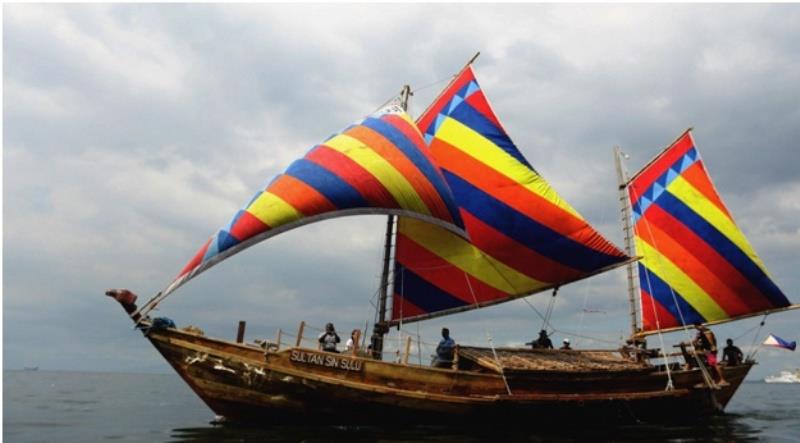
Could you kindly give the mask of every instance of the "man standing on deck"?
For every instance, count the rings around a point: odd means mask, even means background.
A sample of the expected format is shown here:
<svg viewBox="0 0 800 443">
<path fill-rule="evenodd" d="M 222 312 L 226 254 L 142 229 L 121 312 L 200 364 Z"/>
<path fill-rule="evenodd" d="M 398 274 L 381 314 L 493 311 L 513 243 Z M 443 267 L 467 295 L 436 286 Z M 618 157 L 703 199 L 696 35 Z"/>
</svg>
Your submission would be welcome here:
<svg viewBox="0 0 800 443">
<path fill-rule="evenodd" d="M 443 328 L 441 332 L 443 338 L 439 343 L 436 349 L 436 356 L 433 363 L 433 367 L 444 368 L 452 368 L 455 346 L 456 346 L 455 342 L 449 335 L 449 328 Z"/>
<path fill-rule="evenodd" d="M 702 324 L 696 323 L 694 326 L 698 331 L 693 344 L 698 354 L 705 356 L 705 362 L 707 366 L 713 368 L 719 377 L 718 385 L 728 385 L 728 382 L 724 379 L 724 375 L 722 369 L 717 363 L 717 345 L 716 338 L 713 332 Z"/>
<path fill-rule="evenodd" d="M 561 350 L 572 350 L 569 338 L 564 338 L 563 343 L 560 349 Z"/>
<path fill-rule="evenodd" d="M 327 323 L 324 332 L 317 338 L 323 351 L 330 352 L 338 353 L 337 347 L 337 343 L 341 342 L 340 338 L 336 332 L 333 323 Z"/>
</svg>

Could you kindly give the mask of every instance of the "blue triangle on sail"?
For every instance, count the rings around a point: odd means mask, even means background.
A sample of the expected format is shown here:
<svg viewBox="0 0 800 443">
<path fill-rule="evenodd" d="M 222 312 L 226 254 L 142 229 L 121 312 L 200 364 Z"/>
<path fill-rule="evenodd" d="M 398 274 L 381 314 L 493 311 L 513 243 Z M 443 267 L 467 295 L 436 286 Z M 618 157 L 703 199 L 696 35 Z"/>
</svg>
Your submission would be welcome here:
<svg viewBox="0 0 800 443">
<path fill-rule="evenodd" d="M 432 134 L 425 133 L 424 137 L 426 145 L 430 145 L 434 137 Z"/>
<path fill-rule="evenodd" d="M 462 98 L 458 96 L 454 96 L 452 100 L 448 109 L 448 114 L 451 114 L 457 106 L 461 104 L 463 102 L 463 98 Z"/>
<path fill-rule="evenodd" d="M 220 231 L 218 235 L 217 245 L 219 251 L 224 251 L 240 242 L 226 231 Z"/>
<path fill-rule="evenodd" d="M 434 127 L 433 134 L 437 132 L 440 126 L 446 117 L 445 115 L 440 113 L 441 114 L 438 114 L 434 122 L 434 124 L 433 129 Z"/>
<path fill-rule="evenodd" d="M 673 182 L 679 175 L 674 169 L 670 168 L 667 170 L 666 177 L 667 177 L 665 185 L 667 186 Z"/>
<path fill-rule="evenodd" d="M 652 201 L 645 196 L 643 196 L 640 200 L 641 213 L 644 213 L 647 209 L 652 203 Z"/>
<path fill-rule="evenodd" d="M 696 161 L 698 157 L 698 153 L 696 149 L 694 148 L 693 148 L 689 150 L 686 155 L 691 159 L 694 161 Z"/>
<path fill-rule="evenodd" d="M 664 192 L 665 188 L 657 181 L 652 185 L 653 189 L 652 193 L 654 201 L 658 199 L 660 195 Z"/>
<path fill-rule="evenodd" d="M 692 159 L 687 155 L 686 155 L 682 158 L 682 162 L 680 171 L 683 172 L 687 169 L 694 163 Z"/>
<path fill-rule="evenodd" d="M 474 80 L 470 82 L 470 83 L 465 94 L 465 98 L 466 98 L 472 95 L 472 94 L 480 89 L 475 81 Z"/>
</svg>

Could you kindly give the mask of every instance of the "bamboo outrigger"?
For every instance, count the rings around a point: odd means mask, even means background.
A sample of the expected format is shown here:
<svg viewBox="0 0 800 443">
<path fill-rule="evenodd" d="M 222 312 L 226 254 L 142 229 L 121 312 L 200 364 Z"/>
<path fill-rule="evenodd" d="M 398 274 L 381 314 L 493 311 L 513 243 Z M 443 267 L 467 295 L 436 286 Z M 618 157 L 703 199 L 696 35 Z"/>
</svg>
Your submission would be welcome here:
<svg viewBox="0 0 800 443">
<path fill-rule="evenodd" d="M 621 151 L 616 148 L 627 255 L 605 240 L 543 180 L 511 142 L 488 103 L 468 64 L 415 123 L 404 112 L 411 88 L 404 86 L 400 101 L 335 135 L 290 166 L 204 245 L 171 285 L 140 308 L 130 290 L 108 290 L 164 358 L 215 413 L 232 422 L 278 423 L 303 422 L 313 413 L 315 422 L 340 424 L 411 423 L 518 422 L 529 419 L 616 422 L 693 420 L 723 411 L 755 362 L 751 359 L 732 365 L 721 365 L 716 375 L 690 344 L 678 353 L 646 348 L 643 337 L 700 323 L 710 324 L 795 308 L 775 286 L 715 192 L 696 153 L 688 131 L 629 181 L 621 163 Z M 274 342 L 245 343 L 244 323 L 240 323 L 236 342 L 206 337 L 196 326 L 179 329 L 170 321 L 148 315 L 166 296 L 194 276 L 247 247 L 286 230 L 334 216 L 374 213 L 388 214 L 380 297 L 369 349 L 343 354 L 326 352 L 304 344 L 306 324 L 302 321 L 293 343 L 283 343 L 289 335 L 280 330 Z M 451 368 L 439 368 L 411 363 L 411 337 L 393 361 L 384 360 L 384 336 L 392 326 L 497 304 L 567 284 L 627 264 L 632 335 L 628 345 L 608 350 L 565 350 L 456 347 Z"/>
</svg>

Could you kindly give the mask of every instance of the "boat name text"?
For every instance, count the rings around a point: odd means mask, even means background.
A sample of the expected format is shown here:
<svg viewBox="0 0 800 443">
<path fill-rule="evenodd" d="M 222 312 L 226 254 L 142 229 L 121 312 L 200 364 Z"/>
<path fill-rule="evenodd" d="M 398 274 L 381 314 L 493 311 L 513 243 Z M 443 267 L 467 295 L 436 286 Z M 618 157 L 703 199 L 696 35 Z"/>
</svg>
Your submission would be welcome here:
<svg viewBox="0 0 800 443">
<path fill-rule="evenodd" d="M 316 365 L 318 366 L 334 368 L 349 371 L 355 371 L 357 372 L 362 370 L 362 361 L 355 359 L 342 357 L 335 355 L 327 355 L 301 351 L 296 350 L 292 350 L 290 354 L 290 361 Z"/>
</svg>

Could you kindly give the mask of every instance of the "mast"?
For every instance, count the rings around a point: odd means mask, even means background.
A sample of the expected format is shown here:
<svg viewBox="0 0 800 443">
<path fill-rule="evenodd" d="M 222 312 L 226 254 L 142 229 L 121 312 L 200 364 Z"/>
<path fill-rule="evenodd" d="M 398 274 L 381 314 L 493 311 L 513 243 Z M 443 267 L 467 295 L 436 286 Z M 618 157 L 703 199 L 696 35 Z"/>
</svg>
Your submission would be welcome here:
<svg viewBox="0 0 800 443">
<path fill-rule="evenodd" d="M 387 220 L 384 248 L 384 259 L 381 277 L 378 308 L 378 317 L 374 325 L 371 339 L 373 358 L 378 359 L 382 359 L 384 336 L 388 331 L 389 327 L 386 319 L 387 303 L 389 292 L 390 279 L 389 281 L 392 246 L 392 242 L 394 231 L 395 219 L 395 215 L 388 215 Z M 404 85 L 400 95 L 400 104 L 403 110 L 407 112 L 408 104 L 408 100 L 411 94 L 411 90 L 409 85 Z"/>
<path fill-rule="evenodd" d="M 619 146 L 614 146 L 615 163 L 618 179 L 618 183 L 619 197 L 626 253 L 632 258 L 635 254 L 635 249 L 633 241 L 633 232 L 631 224 L 631 209 L 627 191 L 628 181 L 628 174 L 623 162 L 625 155 Z M 635 267 L 637 262 L 631 261 L 626 266 L 628 285 L 628 294 L 630 309 L 631 331 L 631 336 L 635 336 L 639 331 L 637 316 L 638 271 Z"/>
</svg>

